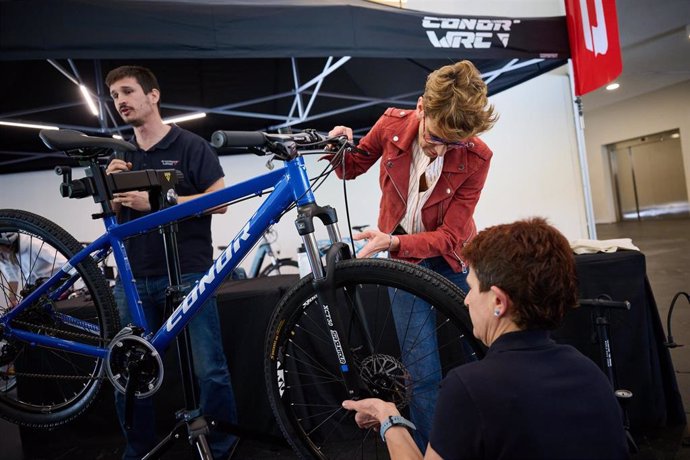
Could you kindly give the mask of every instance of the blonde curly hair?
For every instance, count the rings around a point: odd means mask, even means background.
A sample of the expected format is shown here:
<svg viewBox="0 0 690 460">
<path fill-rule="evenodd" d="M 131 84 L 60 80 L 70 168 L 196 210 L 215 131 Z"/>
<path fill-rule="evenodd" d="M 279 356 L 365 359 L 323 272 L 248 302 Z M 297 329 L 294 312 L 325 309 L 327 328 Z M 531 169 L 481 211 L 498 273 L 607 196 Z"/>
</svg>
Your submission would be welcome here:
<svg viewBox="0 0 690 460">
<path fill-rule="evenodd" d="M 498 118 L 498 114 L 494 113 L 494 106 L 488 103 L 487 87 L 476 67 L 470 61 L 464 60 L 451 65 L 447 65 L 436 70 L 427 77 L 423 99 L 423 108 L 426 115 L 436 123 L 435 134 L 449 141 L 461 141 L 478 135 L 490 129 Z"/>
</svg>

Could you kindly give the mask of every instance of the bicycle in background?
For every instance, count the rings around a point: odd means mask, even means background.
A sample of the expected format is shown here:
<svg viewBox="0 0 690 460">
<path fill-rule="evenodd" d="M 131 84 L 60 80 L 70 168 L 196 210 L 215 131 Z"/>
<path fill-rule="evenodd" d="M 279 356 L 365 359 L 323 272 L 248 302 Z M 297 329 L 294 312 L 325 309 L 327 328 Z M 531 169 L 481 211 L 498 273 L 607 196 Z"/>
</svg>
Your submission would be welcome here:
<svg viewBox="0 0 690 460">
<path fill-rule="evenodd" d="M 271 226 L 262 236 L 255 253 L 248 274 L 243 268 L 237 268 L 235 271 L 240 279 L 249 277 L 252 278 L 298 273 L 298 262 L 290 258 L 279 258 L 280 250 L 274 247 L 278 237 L 277 231 Z M 225 250 L 227 246 L 218 246 L 218 250 Z M 268 264 L 264 266 L 265 259 L 268 258 Z"/>
</svg>

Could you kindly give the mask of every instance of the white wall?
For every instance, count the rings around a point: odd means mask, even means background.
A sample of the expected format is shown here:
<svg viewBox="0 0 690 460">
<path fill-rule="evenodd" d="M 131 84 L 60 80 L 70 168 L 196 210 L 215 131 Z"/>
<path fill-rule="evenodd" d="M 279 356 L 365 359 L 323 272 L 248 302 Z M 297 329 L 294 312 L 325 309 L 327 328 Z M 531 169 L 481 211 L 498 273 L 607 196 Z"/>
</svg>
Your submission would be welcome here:
<svg viewBox="0 0 690 460">
<path fill-rule="evenodd" d="M 433 11 L 447 14 L 526 17 L 551 16 L 564 15 L 564 2 L 560 0 L 446 0 L 407 0 L 405 8 L 422 11 Z"/>
<path fill-rule="evenodd" d="M 680 129 L 684 169 L 687 189 L 690 194 L 690 82 L 685 82 L 595 110 L 589 111 L 585 108 L 585 136 L 590 172 L 590 178 L 596 223 L 614 222 L 616 218 L 611 177 L 605 150 L 605 146 L 612 143 L 676 128 Z"/>
<path fill-rule="evenodd" d="M 587 238 L 587 227 L 581 178 L 577 156 L 577 150 L 568 77 L 555 72 L 551 72 L 512 88 L 491 98 L 501 117 L 496 126 L 482 137 L 494 152 L 491 169 L 475 214 L 478 227 L 483 228 L 490 225 L 536 215 L 545 217 L 570 239 Z"/>
</svg>

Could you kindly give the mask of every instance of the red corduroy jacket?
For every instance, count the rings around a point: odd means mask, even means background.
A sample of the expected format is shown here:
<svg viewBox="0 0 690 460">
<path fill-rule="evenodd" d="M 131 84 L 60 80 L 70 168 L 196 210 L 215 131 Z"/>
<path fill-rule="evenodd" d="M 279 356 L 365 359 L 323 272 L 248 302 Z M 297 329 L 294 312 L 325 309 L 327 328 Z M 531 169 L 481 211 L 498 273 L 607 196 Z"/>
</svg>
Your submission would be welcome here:
<svg viewBox="0 0 690 460">
<path fill-rule="evenodd" d="M 422 210 L 422 220 L 426 231 L 418 234 L 399 235 L 400 249 L 390 255 L 394 257 L 416 263 L 429 257 L 442 256 L 456 273 L 464 268 L 461 256 L 462 247 L 476 234 L 473 212 L 478 201 L 488 173 L 492 152 L 485 143 L 478 138 L 471 138 L 464 147 L 449 148 L 445 155 L 442 173 Z M 382 192 L 378 222 L 379 230 L 388 233 L 392 232 L 400 222 L 406 212 L 412 145 L 418 135 L 419 123 L 415 110 L 388 108 L 366 136 L 361 141 L 357 147 L 369 152 L 369 156 L 358 154 L 345 155 L 345 179 L 353 179 L 365 172 L 381 157 L 379 181 Z M 343 178 L 343 169 L 341 165 L 335 169 L 338 176 Z"/>
</svg>

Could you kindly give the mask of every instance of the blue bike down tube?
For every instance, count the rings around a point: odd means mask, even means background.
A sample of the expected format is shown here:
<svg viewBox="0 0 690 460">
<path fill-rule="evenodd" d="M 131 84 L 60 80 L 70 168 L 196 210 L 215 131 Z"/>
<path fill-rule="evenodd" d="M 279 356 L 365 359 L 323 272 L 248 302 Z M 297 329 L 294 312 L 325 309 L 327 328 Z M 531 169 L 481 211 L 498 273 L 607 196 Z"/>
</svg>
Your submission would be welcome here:
<svg viewBox="0 0 690 460">
<path fill-rule="evenodd" d="M 277 222 L 277 220 L 294 201 L 290 190 L 289 177 L 283 177 L 275 186 L 273 191 L 226 248 L 220 254 L 206 273 L 191 290 L 162 326 L 156 333 L 151 341 L 157 350 L 165 350 L 181 330 L 191 319 L 208 298 L 214 293 L 222 282 L 247 254 L 259 240 L 269 226 Z"/>
</svg>

